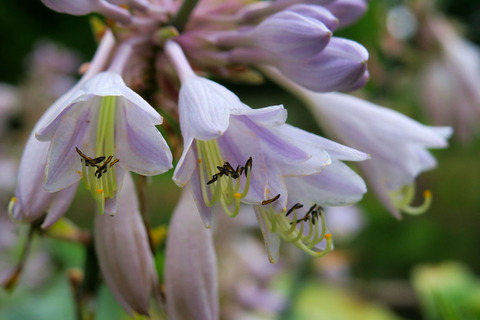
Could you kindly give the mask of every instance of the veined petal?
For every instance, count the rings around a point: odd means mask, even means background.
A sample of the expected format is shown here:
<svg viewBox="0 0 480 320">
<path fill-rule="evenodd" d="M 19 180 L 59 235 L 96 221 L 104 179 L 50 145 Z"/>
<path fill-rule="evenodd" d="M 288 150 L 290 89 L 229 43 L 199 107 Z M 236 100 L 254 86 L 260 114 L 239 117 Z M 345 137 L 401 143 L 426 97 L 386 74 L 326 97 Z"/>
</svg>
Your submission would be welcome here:
<svg viewBox="0 0 480 320">
<path fill-rule="evenodd" d="M 269 260 L 272 264 L 277 262 L 279 258 L 280 241 L 280 237 L 278 233 L 272 232 L 267 228 L 266 222 L 263 218 L 262 214 L 259 212 L 256 206 L 254 210 L 258 221 L 263 237 Z"/>
<path fill-rule="evenodd" d="M 117 141 L 121 141 L 121 143 L 117 143 L 117 158 L 120 160 L 119 165 L 129 171 L 148 176 L 162 173 L 172 168 L 172 155 L 166 142 L 160 133 L 155 127 L 151 120 L 143 109 L 138 109 L 136 105 L 128 101 L 123 101 L 123 105 L 119 106 L 117 113 L 116 137 Z"/>
<path fill-rule="evenodd" d="M 186 186 L 184 190 L 173 215 L 168 235 L 166 253 L 165 278 L 166 294 L 168 298 L 166 307 L 169 320 L 195 319 L 200 320 L 218 320 L 218 292 L 216 260 L 211 231 L 204 228 L 199 218 L 190 188 Z"/>
<path fill-rule="evenodd" d="M 64 189 L 54 193 L 53 194 L 52 202 L 47 211 L 47 214 L 41 226 L 44 230 L 55 223 L 58 219 L 62 217 L 67 210 L 71 203 L 75 195 L 78 185 L 78 183 Z"/>
<path fill-rule="evenodd" d="M 54 193 L 46 192 L 42 187 L 49 142 L 39 142 L 32 133 L 28 140 L 20 162 L 16 188 L 15 193 L 15 197 L 13 201 L 14 205 L 12 214 L 14 218 L 18 220 L 31 221 L 38 219 L 44 214 L 47 207 L 54 197 Z"/>
<path fill-rule="evenodd" d="M 193 139 L 188 139 L 190 140 L 184 142 L 184 146 L 182 155 L 177 164 L 173 176 L 173 180 L 179 187 L 183 187 L 191 178 L 194 171 L 197 166 L 197 162 L 194 150 L 192 145 L 193 143 Z"/>
<path fill-rule="evenodd" d="M 233 125 L 238 128 L 239 131 L 249 131 L 254 133 L 259 138 L 262 148 L 265 152 L 270 152 L 277 157 L 277 161 L 294 162 L 304 162 L 312 156 L 300 148 L 292 144 L 288 141 L 278 136 L 275 130 L 258 125 L 246 116 L 237 116 L 231 121 L 236 123 Z"/>
<path fill-rule="evenodd" d="M 287 110 L 281 104 L 276 106 L 272 106 L 256 109 L 252 109 L 248 107 L 244 109 L 238 110 L 233 110 L 232 115 L 236 116 L 240 115 L 244 115 L 257 124 L 268 127 L 269 126 L 279 126 L 285 124 L 287 117 Z"/>
<path fill-rule="evenodd" d="M 345 161 L 361 161 L 369 159 L 369 155 L 360 151 L 346 146 L 298 128 L 287 124 L 282 128 L 282 132 L 285 136 L 290 137 L 292 141 L 296 141 L 300 144 L 305 146 L 310 153 L 315 154 L 315 149 L 320 150 L 326 150 L 333 159 Z"/>
<path fill-rule="evenodd" d="M 67 187 L 79 180 L 82 176 L 81 171 L 81 163 L 75 149 L 76 146 L 82 146 L 88 129 L 91 124 L 91 108 L 85 108 L 81 109 L 73 108 L 69 108 L 62 116 L 62 120 L 59 124 L 50 144 L 46 168 L 45 169 L 45 182 L 44 187 L 47 191 L 52 192 L 58 191 Z"/>
<path fill-rule="evenodd" d="M 314 203 L 327 206 L 334 206 L 349 205 L 358 202 L 363 196 L 367 190 L 364 182 L 361 177 L 357 175 L 354 171 L 340 161 L 334 161 L 331 165 L 327 166 L 323 171 L 318 174 L 302 177 L 290 177 L 286 178 L 290 198 L 301 203 Z"/>
<path fill-rule="evenodd" d="M 181 128 L 185 139 L 192 138 L 207 141 L 216 138 L 224 133 L 229 126 L 230 110 L 246 109 L 241 102 L 236 95 L 224 87 L 210 80 L 199 77 L 191 77 L 182 84 L 179 96 L 179 108 Z"/>
</svg>

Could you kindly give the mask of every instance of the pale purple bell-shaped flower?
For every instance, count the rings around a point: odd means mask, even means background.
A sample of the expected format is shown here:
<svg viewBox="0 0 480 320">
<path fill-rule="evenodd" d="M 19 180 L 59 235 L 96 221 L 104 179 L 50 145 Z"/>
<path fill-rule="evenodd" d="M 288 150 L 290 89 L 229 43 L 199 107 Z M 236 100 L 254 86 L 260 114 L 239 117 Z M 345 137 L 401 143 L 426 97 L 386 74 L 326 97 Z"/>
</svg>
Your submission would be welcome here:
<svg viewBox="0 0 480 320">
<path fill-rule="evenodd" d="M 169 319 L 174 320 L 194 319 L 203 320 L 214 320 L 219 318 L 219 305 L 216 258 L 212 236 L 212 231 L 204 228 L 197 209 L 190 187 L 188 186 L 183 189 L 182 195 L 173 214 L 169 229 L 166 250 L 165 281 L 167 303 L 166 308 Z"/>
<path fill-rule="evenodd" d="M 67 100 L 71 93 L 78 89 L 81 83 L 95 73 L 105 62 L 105 58 L 114 45 L 114 40 L 111 32 L 106 32 L 92 61 L 90 68 L 78 83 L 49 107 L 36 124 L 26 143 L 25 149 L 20 162 L 15 195 L 11 200 L 9 206 L 10 215 L 17 220 L 31 222 L 40 218 L 46 213 L 46 217 L 41 227 L 47 228 L 65 213 L 73 198 L 75 193 L 77 184 L 73 183 L 64 189 L 53 192 L 49 192 L 43 188 L 49 148 L 51 143 L 37 140 L 35 134 L 46 122 L 53 115 L 59 113 L 63 103 Z"/>
<path fill-rule="evenodd" d="M 322 21 L 290 10 L 284 10 L 269 17 L 254 27 L 235 31 L 229 31 L 216 34 L 214 38 L 217 45 L 223 46 L 257 48 L 267 56 L 266 59 L 274 59 L 278 57 L 281 59 L 300 60 L 309 58 L 315 55 L 324 49 L 327 45 L 332 35 L 332 33 Z"/>
<path fill-rule="evenodd" d="M 344 27 L 349 25 L 353 23 L 359 19 L 366 12 L 367 6 L 366 0 L 337 0 L 325 6 L 331 13 L 339 19 L 339 23 L 338 27 Z"/>
<path fill-rule="evenodd" d="M 150 300 L 157 292 L 158 281 L 152 253 L 150 247 L 146 229 L 139 211 L 139 206 L 133 182 L 131 176 L 127 173 L 118 197 L 118 214 L 113 216 L 107 215 L 95 215 L 95 231 L 94 236 L 96 253 L 103 278 L 114 296 L 125 310 L 131 315 L 136 313 L 148 316 Z"/>
<path fill-rule="evenodd" d="M 105 0 L 41 0 L 44 5 L 53 10 L 61 13 L 65 13 L 73 15 L 84 15 L 89 14 L 93 12 L 97 12 L 106 16 L 107 17 L 120 22 L 126 24 L 131 22 L 131 16 L 128 10 L 124 9 Z"/>
<path fill-rule="evenodd" d="M 15 195 L 11 200 L 9 206 L 10 215 L 16 220 L 28 222 L 31 222 L 40 218 L 47 212 L 46 218 L 41 226 L 45 228 L 52 224 L 66 212 L 76 192 L 77 182 L 64 189 L 53 193 L 43 189 L 45 166 L 46 166 L 48 149 L 49 143 L 36 140 L 33 131 L 28 140 L 20 163 L 16 186 Z"/>
<path fill-rule="evenodd" d="M 174 173 L 174 180 L 180 187 L 190 182 L 197 205 L 206 225 L 210 227 L 213 208 L 219 204 L 229 216 L 237 216 L 241 203 L 254 206 L 261 225 L 267 247 L 271 247 L 270 261 L 275 262 L 278 257 L 279 236 L 316 257 L 326 253 L 312 248 L 326 239 L 327 247 L 332 247 L 324 225 L 319 205 L 346 205 L 358 201 L 366 191 L 364 181 L 339 160 L 361 161 L 369 157 L 365 154 L 285 124 L 286 113 L 282 106 L 271 107 L 254 110 L 245 105 L 229 90 L 209 80 L 195 76 L 177 44 L 167 43 L 167 53 L 174 64 L 182 82 L 179 97 L 179 114 L 184 142 L 184 151 Z M 316 208 L 302 217 L 295 212 L 288 218 L 289 213 L 296 210 L 300 201 Z M 296 189 L 308 190 L 307 194 L 295 195 Z M 300 236 L 304 230 L 308 234 Z"/>
<path fill-rule="evenodd" d="M 424 71 L 422 80 L 423 88 L 422 93 L 423 103 L 433 122 L 438 125 L 452 125 L 455 129 L 455 136 L 463 141 L 467 141 L 477 134 L 480 121 L 480 47 L 462 37 L 444 17 L 430 17 L 428 21 L 428 25 L 434 37 L 441 46 L 441 56 L 427 65 Z"/>
<path fill-rule="evenodd" d="M 423 212 L 429 207 L 431 200 L 431 193 L 427 189 L 424 193 L 425 201 L 420 207 L 412 207 L 411 203 L 415 194 L 414 189 L 416 177 L 422 172 L 436 167 L 436 159 L 428 152 L 426 148 L 443 148 L 448 145 L 447 140 L 452 130 L 448 127 L 431 127 L 423 125 L 397 112 L 355 97 L 339 93 L 319 94 L 304 91 L 302 95 L 316 117 L 326 130 L 346 144 L 371 154 L 371 160 L 359 164 L 365 173 L 368 181 L 382 202 L 394 216 L 400 217 L 400 211 L 412 214 L 418 214 Z"/>
<path fill-rule="evenodd" d="M 162 124 L 162 117 L 142 98 L 126 86 L 119 74 L 112 72 L 102 72 L 82 83 L 63 100 L 56 112 L 48 115 L 36 133 L 38 140 L 50 142 L 45 172 L 45 191 L 54 192 L 64 189 L 83 178 L 86 186 L 98 202 L 100 212 L 116 213 L 115 196 L 121 185 L 125 171 L 132 171 L 139 174 L 149 176 L 163 173 L 171 168 L 172 155 L 165 141 L 154 125 Z M 106 200 L 107 207 L 103 208 Z"/>
<path fill-rule="evenodd" d="M 286 110 L 281 105 L 258 109 L 252 109 L 241 102 L 237 96 L 223 86 L 194 74 L 179 47 L 176 43 L 170 41 L 167 45 L 167 53 L 176 66 L 182 81 L 179 97 L 179 111 L 180 123 L 184 140 L 184 151 L 175 171 L 173 179 L 181 187 L 191 181 L 198 207 L 206 225 L 210 226 L 213 205 L 220 204 L 229 215 L 237 216 L 240 206 L 240 202 L 257 204 L 280 193 L 286 194 L 285 184 L 282 179 L 282 175 L 306 175 L 319 172 L 332 161 L 326 150 L 317 150 L 311 154 L 297 146 L 297 141 L 291 141 L 287 134 L 282 134 L 286 117 Z M 277 202 L 285 204 L 286 198 Z"/>
<path fill-rule="evenodd" d="M 288 192 L 287 210 L 277 208 L 273 204 L 280 199 L 276 199 L 270 204 L 265 201 L 260 205 L 255 206 L 255 213 L 260 224 L 270 262 L 275 263 L 278 259 L 279 255 L 280 239 L 287 241 L 313 256 L 322 256 L 326 254 L 332 249 L 333 245 L 329 232 L 328 234 L 323 206 L 346 206 L 360 201 L 367 190 L 363 179 L 341 161 L 362 161 L 370 158 L 366 154 L 288 125 L 284 132 L 306 147 L 308 151 L 321 150 L 326 150 L 330 156 L 332 162 L 319 173 L 310 175 L 284 177 Z M 279 198 L 283 197 L 280 193 Z"/>
</svg>

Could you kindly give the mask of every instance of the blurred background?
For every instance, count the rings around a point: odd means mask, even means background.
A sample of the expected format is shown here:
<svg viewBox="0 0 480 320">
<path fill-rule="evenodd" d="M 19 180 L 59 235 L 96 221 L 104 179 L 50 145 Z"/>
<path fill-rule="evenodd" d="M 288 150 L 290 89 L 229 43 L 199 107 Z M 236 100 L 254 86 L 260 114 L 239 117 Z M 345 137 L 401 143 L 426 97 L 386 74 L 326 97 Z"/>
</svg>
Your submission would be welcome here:
<svg viewBox="0 0 480 320">
<path fill-rule="evenodd" d="M 439 167 L 418 177 L 418 190 L 430 189 L 433 193 L 433 206 L 422 216 L 405 216 L 401 221 L 394 219 L 370 192 L 356 208 L 326 212 L 335 241 L 335 251 L 325 258 L 311 259 L 285 245 L 279 265 L 269 265 L 255 222 L 246 221 L 241 231 L 235 225 L 235 220 L 220 219 L 217 238 L 220 273 L 222 319 L 413 319 L 480 319 L 480 231 L 480 142 L 477 129 L 452 137 L 449 149 L 434 151 Z M 27 228 L 9 223 L 6 209 L 14 188 L 17 163 L 31 129 L 43 111 L 75 82 L 80 65 L 91 58 L 96 46 L 91 28 L 92 17 L 77 17 L 51 12 L 38 1 L 4 0 L 0 2 L 0 142 L 0 277 L 8 277 L 8 271 L 19 261 L 27 236 Z M 373 102 L 399 111 L 427 124 L 434 124 L 435 116 L 426 104 L 431 97 L 427 97 L 427 66 L 442 57 L 442 49 L 423 31 L 430 16 L 441 16 L 465 40 L 470 42 L 480 62 L 480 19 L 480 2 L 476 0 L 411 1 L 371 0 L 366 14 L 358 23 L 335 34 L 363 43 L 370 53 L 369 67 L 371 79 L 365 88 L 354 93 Z M 35 237 L 18 286 L 11 292 L 0 290 L 0 320 L 25 319 L 75 319 L 74 305 L 68 279 L 72 271 L 82 268 L 85 252 L 82 245 L 47 237 Z M 312 132 L 323 133 L 299 102 L 270 83 L 259 86 L 247 86 L 223 82 L 252 107 L 284 103 L 289 112 L 289 122 Z M 171 172 L 149 180 L 145 196 L 152 227 L 166 226 L 179 195 L 179 189 L 171 182 Z M 77 197 L 67 216 L 83 229 L 90 229 L 94 203 L 80 187 Z M 96 319 L 129 319 L 115 302 L 106 288 L 102 287 L 96 305 Z M 164 259 L 161 239 L 156 260 L 160 274 Z M 472 107 L 480 109 L 480 101 L 472 101 Z M 480 82 L 470 84 L 480 91 Z M 457 130 L 466 125 L 459 121 Z M 228 230 L 236 230 L 234 238 Z"/>
</svg>

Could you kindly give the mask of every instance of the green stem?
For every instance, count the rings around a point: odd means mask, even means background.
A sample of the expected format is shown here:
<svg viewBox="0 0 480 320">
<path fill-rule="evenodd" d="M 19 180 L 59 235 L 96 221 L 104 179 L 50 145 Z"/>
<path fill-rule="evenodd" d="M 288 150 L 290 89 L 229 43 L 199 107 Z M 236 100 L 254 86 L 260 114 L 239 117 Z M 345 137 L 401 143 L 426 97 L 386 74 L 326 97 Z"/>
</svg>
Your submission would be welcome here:
<svg viewBox="0 0 480 320">
<path fill-rule="evenodd" d="M 182 32 L 190 17 L 192 12 L 196 6 L 198 2 L 198 0 L 184 0 L 184 1 L 176 16 L 172 19 L 170 24 L 174 26 L 179 32 Z"/>
</svg>

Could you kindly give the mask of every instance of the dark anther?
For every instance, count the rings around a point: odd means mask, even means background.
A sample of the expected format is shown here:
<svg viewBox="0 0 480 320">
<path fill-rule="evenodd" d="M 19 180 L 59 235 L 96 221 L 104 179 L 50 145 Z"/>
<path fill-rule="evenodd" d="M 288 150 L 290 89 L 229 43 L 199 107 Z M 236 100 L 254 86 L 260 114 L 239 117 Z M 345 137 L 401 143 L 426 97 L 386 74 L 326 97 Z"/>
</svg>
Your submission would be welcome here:
<svg viewBox="0 0 480 320">
<path fill-rule="evenodd" d="M 93 167 L 97 167 L 98 169 L 98 164 L 103 161 L 105 160 L 105 156 L 101 156 L 96 158 L 91 158 L 82 153 L 76 146 L 76 152 L 82 157 L 86 167 L 90 166 L 89 165 Z"/>
<path fill-rule="evenodd" d="M 294 211 L 294 210 L 299 209 L 303 207 L 303 205 L 299 203 L 297 203 L 294 205 L 287 211 L 286 216 L 287 216 Z"/>
<path fill-rule="evenodd" d="M 250 157 L 247 161 L 245 165 L 245 176 L 247 176 L 251 170 L 252 166 L 252 157 Z"/>
<path fill-rule="evenodd" d="M 262 205 L 266 205 L 271 203 L 275 201 L 280 198 L 280 194 L 277 195 L 273 198 L 266 200 L 262 201 L 261 205 L 262 203 Z"/>
</svg>

